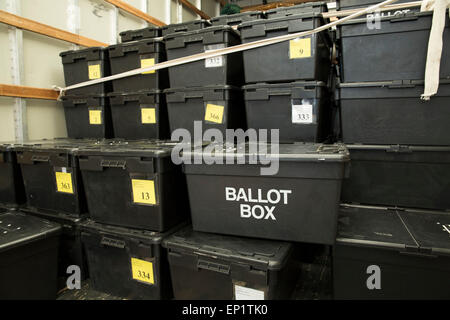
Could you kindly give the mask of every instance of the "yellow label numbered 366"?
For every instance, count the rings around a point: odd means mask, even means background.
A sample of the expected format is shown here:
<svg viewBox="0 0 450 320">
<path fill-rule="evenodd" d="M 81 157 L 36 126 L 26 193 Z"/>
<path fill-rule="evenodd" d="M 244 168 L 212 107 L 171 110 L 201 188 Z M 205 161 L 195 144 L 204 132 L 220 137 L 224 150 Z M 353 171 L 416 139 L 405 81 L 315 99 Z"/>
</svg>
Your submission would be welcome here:
<svg viewBox="0 0 450 320">
<path fill-rule="evenodd" d="M 290 54 L 290 59 L 308 58 L 311 57 L 311 38 L 300 38 L 302 39 L 298 39 L 290 40 L 290 46 L 289 50 Z"/>
<path fill-rule="evenodd" d="M 100 110 L 89 110 L 89 123 L 92 125 L 101 125 L 102 123 L 102 111 Z"/>
<path fill-rule="evenodd" d="M 144 282 L 150 284 L 154 284 L 154 280 L 153 263 L 148 261 L 143 260 L 134 258 L 131 258 L 131 262 L 132 274 L 133 279 L 139 281 Z"/>
<path fill-rule="evenodd" d="M 155 108 L 142 108 L 141 111 L 142 124 L 155 124 L 156 122 L 156 112 Z"/>
<path fill-rule="evenodd" d="M 101 78 L 102 77 L 101 73 L 100 64 L 97 64 L 93 65 L 89 65 L 88 68 L 89 78 L 90 80 L 97 79 Z"/>
<path fill-rule="evenodd" d="M 221 124 L 223 122 L 224 106 L 217 105 L 211 104 L 207 104 L 205 114 L 205 121 L 207 121 Z"/>
<path fill-rule="evenodd" d="M 58 192 L 73 194 L 73 190 L 72 175 L 71 173 L 59 172 L 55 172 L 56 177 L 57 189 Z"/>
<path fill-rule="evenodd" d="M 153 66 L 155 65 L 155 60 L 154 58 L 151 58 L 147 59 L 141 59 L 141 68 L 143 68 Z M 153 71 L 144 72 L 141 74 L 150 74 L 155 73 L 154 69 Z"/>
<path fill-rule="evenodd" d="M 156 205 L 156 198 L 154 181 L 150 180 L 132 179 L 132 183 L 133 201 L 134 203 L 152 205 Z"/>
</svg>

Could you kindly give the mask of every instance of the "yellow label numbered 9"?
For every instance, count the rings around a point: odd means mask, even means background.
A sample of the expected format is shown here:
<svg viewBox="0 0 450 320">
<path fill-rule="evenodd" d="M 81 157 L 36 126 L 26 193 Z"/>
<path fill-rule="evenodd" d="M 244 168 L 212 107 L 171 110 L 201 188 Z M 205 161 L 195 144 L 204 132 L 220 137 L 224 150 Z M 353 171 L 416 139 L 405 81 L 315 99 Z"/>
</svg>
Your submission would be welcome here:
<svg viewBox="0 0 450 320">
<path fill-rule="evenodd" d="M 72 174 L 70 173 L 59 172 L 55 172 L 56 177 L 57 189 L 58 193 L 59 192 L 71 194 L 75 193 L 73 191 Z"/>
<path fill-rule="evenodd" d="M 131 258 L 132 275 L 133 279 L 142 282 L 150 284 L 154 284 L 154 282 L 153 263 L 148 261 L 143 260 L 134 258 Z"/>
<path fill-rule="evenodd" d="M 95 64 L 97 65 L 89 65 L 88 68 L 89 78 L 90 80 L 102 78 L 101 73 L 100 64 Z"/>
<path fill-rule="evenodd" d="M 300 38 L 302 39 L 298 39 L 290 40 L 290 59 L 308 58 L 311 57 L 311 38 Z"/>
<path fill-rule="evenodd" d="M 147 59 L 141 59 L 141 68 L 143 68 L 153 66 L 155 65 L 155 60 L 154 58 L 151 58 Z M 154 69 L 153 71 L 143 72 L 141 73 L 144 74 L 150 74 L 155 73 Z"/>
<path fill-rule="evenodd" d="M 155 124 L 156 122 L 156 113 L 155 108 L 142 108 L 141 111 L 142 124 Z"/>
<path fill-rule="evenodd" d="M 132 179 L 132 183 L 133 201 L 134 203 L 152 205 L 156 205 L 155 185 L 153 180 Z"/>
<path fill-rule="evenodd" d="M 211 104 L 207 104 L 205 114 L 205 121 L 207 121 L 212 122 L 220 124 L 223 122 L 224 106 L 217 105 Z"/>
</svg>

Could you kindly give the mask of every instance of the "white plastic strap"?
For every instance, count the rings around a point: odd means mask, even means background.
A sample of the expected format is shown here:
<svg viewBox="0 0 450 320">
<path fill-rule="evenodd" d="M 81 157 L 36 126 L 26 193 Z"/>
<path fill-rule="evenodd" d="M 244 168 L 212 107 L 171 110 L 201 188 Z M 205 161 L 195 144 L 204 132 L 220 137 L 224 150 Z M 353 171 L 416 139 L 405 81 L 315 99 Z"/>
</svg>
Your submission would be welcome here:
<svg viewBox="0 0 450 320">
<path fill-rule="evenodd" d="M 388 0 L 361 10 L 355 13 L 312 30 L 285 35 L 238 45 L 221 49 L 212 50 L 207 52 L 196 54 L 159 63 L 152 66 L 132 70 L 122 73 L 97 79 L 84 82 L 62 88 L 54 86 L 60 93 L 60 97 L 68 90 L 79 88 L 104 82 L 123 78 L 139 74 L 146 72 L 158 70 L 183 64 L 233 53 L 257 48 L 290 40 L 315 34 L 331 28 L 345 22 L 374 11 L 380 8 L 395 2 L 399 0 Z"/>
<path fill-rule="evenodd" d="M 433 15 L 432 26 L 429 39 L 425 75 L 425 85 L 424 92 L 421 96 L 421 99 L 428 101 L 433 95 L 437 94 L 439 83 L 440 65 L 443 46 L 443 34 L 445 26 L 446 13 L 446 9 L 450 7 L 450 0 L 424 0 L 421 7 L 421 11 L 427 11 L 434 10 Z"/>
</svg>

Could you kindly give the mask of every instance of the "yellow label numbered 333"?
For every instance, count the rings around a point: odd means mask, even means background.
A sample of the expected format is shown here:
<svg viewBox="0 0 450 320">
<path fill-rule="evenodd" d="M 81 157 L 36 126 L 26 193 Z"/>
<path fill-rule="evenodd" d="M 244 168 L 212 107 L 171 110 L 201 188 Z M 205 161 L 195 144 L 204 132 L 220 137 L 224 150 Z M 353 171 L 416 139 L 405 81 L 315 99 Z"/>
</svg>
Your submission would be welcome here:
<svg viewBox="0 0 450 320">
<path fill-rule="evenodd" d="M 132 179 L 132 185 L 133 201 L 134 203 L 152 205 L 156 205 L 155 185 L 153 180 Z"/>
<path fill-rule="evenodd" d="M 154 284 L 154 277 L 153 264 L 152 262 L 139 259 L 135 258 L 131 258 L 131 262 L 132 274 L 133 279 L 142 282 L 150 284 Z"/>
</svg>

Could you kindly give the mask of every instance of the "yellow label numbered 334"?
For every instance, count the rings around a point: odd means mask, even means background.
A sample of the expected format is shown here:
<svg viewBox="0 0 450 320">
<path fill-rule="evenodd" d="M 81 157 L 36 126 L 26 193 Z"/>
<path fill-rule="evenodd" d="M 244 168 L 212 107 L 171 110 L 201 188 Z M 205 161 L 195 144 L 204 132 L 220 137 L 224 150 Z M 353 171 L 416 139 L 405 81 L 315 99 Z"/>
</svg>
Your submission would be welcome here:
<svg viewBox="0 0 450 320">
<path fill-rule="evenodd" d="M 289 49 L 290 55 L 290 59 L 308 58 L 311 57 L 311 38 L 302 38 L 298 39 L 290 40 L 290 45 Z"/>
<path fill-rule="evenodd" d="M 154 279 L 153 264 L 152 262 L 139 259 L 135 258 L 131 258 L 131 262 L 132 274 L 133 279 L 138 281 L 143 282 L 150 284 L 154 284 Z"/>
<path fill-rule="evenodd" d="M 96 64 L 94 65 L 90 65 L 89 64 L 88 69 L 89 80 L 98 79 L 102 77 L 101 73 L 100 64 Z"/>
<path fill-rule="evenodd" d="M 58 192 L 73 194 L 73 190 L 72 175 L 71 173 L 59 172 L 55 172 L 56 177 L 57 189 Z"/>
<path fill-rule="evenodd" d="M 224 106 L 217 105 L 211 104 L 207 104 L 205 114 L 205 121 L 213 122 L 219 124 L 223 123 Z"/>
<path fill-rule="evenodd" d="M 134 203 L 152 205 L 156 205 L 155 185 L 153 180 L 132 179 L 132 185 L 133 201 Z"/>
<path fill-rule="evenodd" d="M 102 123 L 102 111 L 100 110 L 89 110 L 89 123 L 92 125 L 101 125 Z"/>
</svg>

